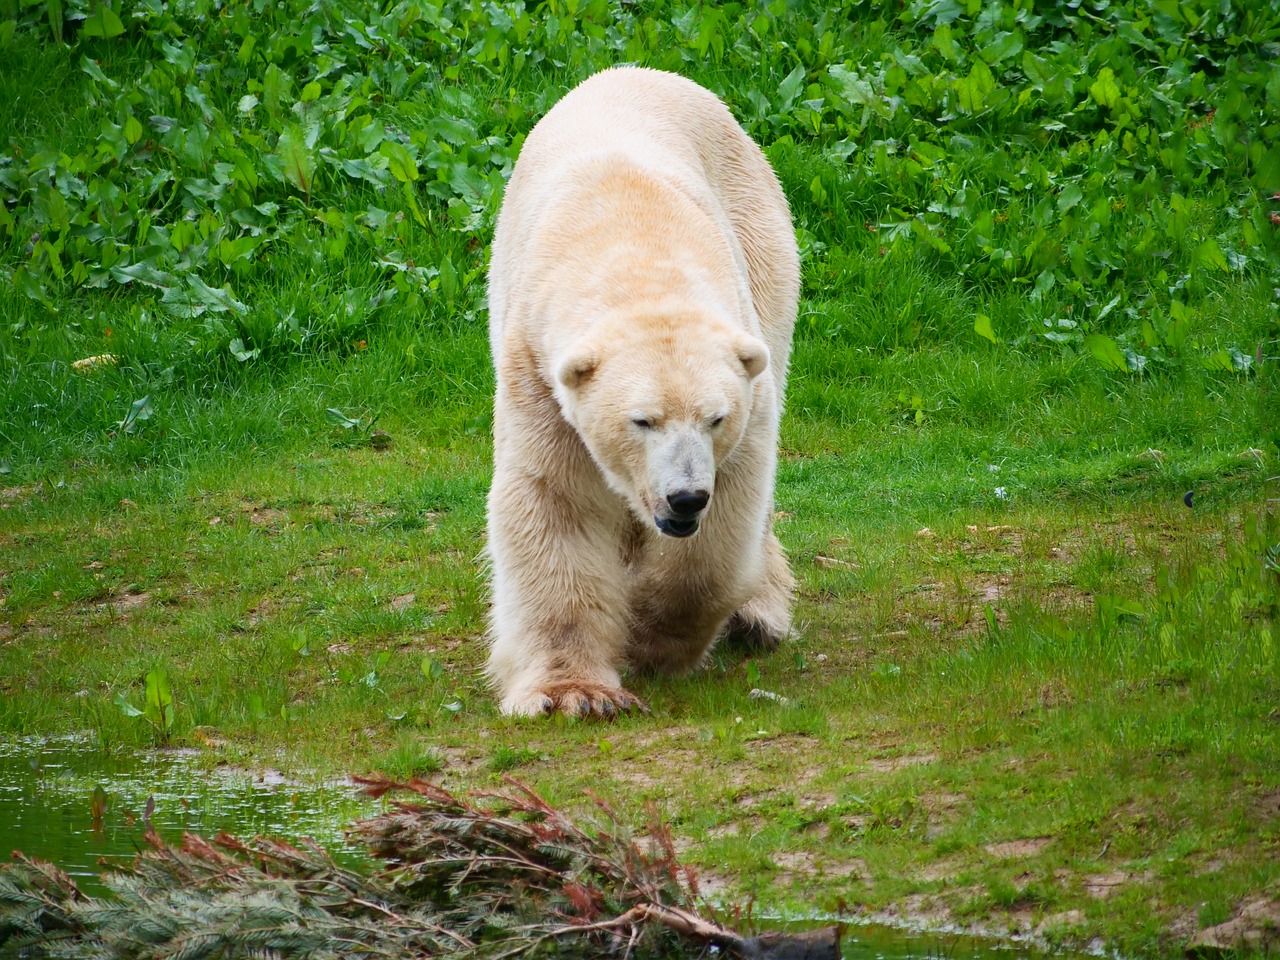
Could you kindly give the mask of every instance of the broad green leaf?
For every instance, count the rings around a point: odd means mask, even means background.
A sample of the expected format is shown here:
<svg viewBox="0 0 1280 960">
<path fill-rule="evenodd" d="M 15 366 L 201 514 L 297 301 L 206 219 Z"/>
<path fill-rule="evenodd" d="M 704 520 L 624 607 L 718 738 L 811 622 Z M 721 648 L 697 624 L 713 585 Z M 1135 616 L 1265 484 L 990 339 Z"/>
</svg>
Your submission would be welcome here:
<svg viewBox="0 0 1280 960">
<path fill-rule="evenodd" d="M 840 64 L 836 64 L 828 67 L 828 72 L 837 82 L 840 95 L 848 102 L 864 106 L 870 104 L 875 98 L 875 93 L 871 83 L 856 70 L 852 70 Z"/>
<path fill-rule="evenodd" d="M 48 291 L 36 276 L 25 265 L 17 268 L 13 274 L 14 287 L 25 296 L 42 303 L 49 304 Z"/>
<path fill-rule="evenodd" d="M 1233 368 L 1238 371 L 1244 372 L 1252 369 L 1254 362 L 1254 356 L 1243 352 L 1233 346 L 1228 348 L 1229 353 L 1232 359 Z"/>
<path fill-rule="evenodd" d="M 945 60 L 953 61 L 958 58 L 952 30 L 949 22 L 944 20 L 938 24 L 934 31 L 932 44 Z"/>
<path fill-rule="evenodd" d="M 81 71 L 105 87 L 113 90 L 118 88 L 118 83 L 105 75 L 98 63 L 86 56 L 81 58 Z"/>
<path fill-rule="evenodd" d="M 1214 238 L 1210 237 L 1201 243 L 1196 250 L 1192 261 L 1197 265 L 1215 269 L 1225 272 L 1231 270 L 1227 259 L 1218 243 Z"/>
<path fill-rule="evenodd" d="M 1231 371 L 1234 369 L 1231 356 L 1225 347 L 1202 357 L 1201 363 L 1204 368 L 1210 370 Z"/>
<path fill-rule="evenodd" d="M 931 227 L 919 218 L 913 218 L 910 222 L 910 230 L 940 253 L 947 254 L 951 252 L 951 247 L 942 237 L 939 231 Z"/>
<path fill-rule="evenodd" d="M 1115 79 L 1114 71 L 1109 67 L 1103 67 L 1099 72 L 1097 80 L 1089 87 L 1090 96 L 1099 104 L 1109 110 L 1115 110 L 1121 100 L 1121 90 Z"/>
<path fill-rule="evenodd" d="M 290 123 L 282 133 L 278 141 L 275 156 L 280 160 L 285 177 L 296 188 L 305 194 L 309 194 L 312 187 L 316 164 L 314 155 L 307 145 L 304 131 L 298 124 Z"/>
<path fill-rule="evenodd" d="M 241 314 L 248 312 L 247 305 L 235 299 L 227 289 L 210 287 L 198 275 L 192 274 L 186 278 L 189 290 L 195 301 L 215 312 L 230 312 Z"/>
<path fill-rule="evenodd" d="M 117 14 L 103 2 L 99 2 L 95 10 L 86 18 L 81 27 L 81 36 L 111 39 L 124 33 L 124 25 Z"/>
<path fill-rule="evenodd" d="M 136 707 L 128 701 L 123 693 L 117 693 L 114 702 L 122 714 L 127 717 L 134 718 L 140 717 L 144 715 L 144 711 Z"/>
<path fill-rule="evenodd" d="M 1084 195 L 1082 190 L 1077 183 L 1069 183 L 1060 193 L 1057 201 L 1057 205 L 1059 213 L 1065 213 L 1081 202 Z"/>
<path fill-rule="evenodd" d="M 110 271 L 116 283 L 133 283 L 135 279 L 139 283 L 165 291 L 178 285 L 178 277 L 167 273 L 163 270 L 156 270 L 155 265 L 148 262 L 141 264 L 130 264 L 126 266 L 113 266 Z"/>
<path fill-rule="evenodd" d="M 1052 74 L 1047 62 L 1028 50 L 1023 53 L 1021 64 L 1024 74 L 1034 89 L 1043 89 L 1052 79 Z"/>
<path fill-rule="evenodd" d="M 331 407 L 326 409 L 325 413 L 329 422 L 344 429 L 350 430 L 358 426 L 361 422 L 359 418 L 353 418 L 349 417 L 340 409 Z"/>
<path fill-rule="evenodd" d="M 958 107 L 963 113 L 976 114 L 985 109 L 989 95 L 998 87 L 996 81 L 990 69 L 984 61 L 977 59 L 966 77 L 958 77 L 953 82 L 953 87 L 956 93 Z"/>
<path fill-rule="evenodd" d="M 1096 320 L 1100 322 L 1108 316 L 1121 301 L 1121 295 L 1118 294 L 1102 308 L 1097 315 Z"/>
<path fill-rule="evenodd" d="M 1022 37 L 1018 33 L 1004 32 L 998 34 L 993 41 L 979 50 L 979 54 L 986 63 L 994 65 L 1022 52 L 1024 44 Z"/>
<path fill-rule="evenodd" d="M 48 23 L 55 42 L 61 44 L 64 39 L 64 13 L 62 0 L 46 0 L 46 10 Z"/>
<path fill-rule="evenodd" d="M 1202 358 L 1202 364 L 1206 369 L 1230 372 L 1247 372 L 1251 370 L 1255 359 L 1250 355 L 1241 351 L 1235 346 L 1220 349 Z"/>
<path fill-rule="evenodd" d="M 300 96 L 300 102 L 305 103 L 314 102 L 320 97 L 322 88 L 320 83 L 316 81 L 312 81 L 305 85 Z"/>
<path fill-rule="evenodd" d="M 974 329 L 975 333 L 994 344 L 999 342 L 997 337 L 994 332 L 991 319 L 985 314 L 980 313 L 975 316 Z"/>
<path fill-rule="evenodd" d="M 402 192 L 413 216 L 416 222 L 421 226 L 427 228 L 427 222 L 417 201 L 413 186 L 411 182 L 404 182 L 402 185 Z"/>
<path fill-rule="evenodd" d="M 125 434 L 131 434 L 135 432 L 139 422 L 150 419 L 154 412 L 150 402 L 150 397 L 147 395 L 133 402 L 124 419 L 116 424 Z"/>
<path fill-rule="evenodd" d="M 131 145 L 136 144 L 141 138 L 144 132 L 141 124 L 131 113 L 126 119 L 123 128 L 124 135 L 127 142 Z"/>
<path fill-rule="evenodd" d="M 1144 355 L 1138 353 L 1130 348 L 1126 347 L 1122 349 L 1123 357 L 1124 355 L 1129 372 L 1142 374 L 1148 365 L 1148 358 Z"/>
<path fill-rule="evenodd" d="M 1146 618 L 1146 614 L 1142 607 L 1135 602 L 1110 594 L 1097 594 L 1094 599 L 1095 603 L 1095 608 L 1100 619 L 1112 622 L 1139 621 Z"/>
<path fill-rule="evenodd" d="M 1175 300 L 1170 302 L 1170 320 L 1165 338 L 1166 345 L 1175 351 L 1181 351 L 1185 344 L 1190 329 L 1194 311 L 1180 301 Z"/>
<path fill-rule="evenodd" d="M 438 286 L 440 292 L 447 300 L 452 300 L 459 290 L 459 281 L 458 274 L 450 259 L 446 256 L 439 261 Z"/>
<path fill-rule="evenodd" d="M 391 173 L 398 181 L 405 183 L 416 181 L 419 176 L 417 164 L 406 148 L 398 142 L 388 140 L 382 142 L 379 147 L 380 154 L 387 159 Z"/>
<path fill-rule="evenodd" d="M 1085 347 L 1096 360 L 1106 368 L 1120 372 L 1129 372 L 1129 365 L 1124 355 L 1113 339 L 1101 334 L 1093 333 L 1085 336 L 1084 341 Z"/>
<path fill-rule="evenodd" d="M 165 60 L 169 64 L 174 65 L 183 76 L 189 75 L 193 71 L 195 64 L 195 49 L 188 44 L 173 44 L 162 38 L 160 38 L 159 45 Z"/>
<path fill-rule="evenodd" d="M 229 350 L 236 360 L 243 363 L 258 357 L 261 352 L 261 348 L 247 349 L 241 337 L 233 338 L 229 343 Z"/>
<path fill-rule="evenodd" d="M 267 108 L 268 112 L 274 116 L 278 113 L 282 103 L 287 94 L 292 82 L 290 75 L 281 70 L 277 64 L 270 63 L 263 75 L 262 84 L 263 101 Z"/>
<path fill-rule="evenodd" d="M 795 67 L 782 82 L 778 89 L 779 103 L 778 108 L 779 112 L 785 112 L 791 109 L 803 87 L 806 71 L 804 65 L 800 64 Z"/>
<path fill-rule="evenodd" d="M 374 153 L 368 158 L 342 159 L 338 160 L 339 167 L 350 177 L 364 180 L 375 185 L 384 187 L 389 184 L 388 165 L 386 158 Z"/>
<path fill-rule="evenodd" d="M 144 712 L 147 719 L 161 729 L 168 730 L 173 724 L 173 698 L 166 670 L 158 668 L 147 673 L 145 681 L 146 708 Z"/>
<path fill-rule="evenodd" d="M 1055 274 L 1052 268 L 1045 268 L 1038 276 L 1030 296 L 1031 300 L 1038 302 L 1043 298 L 1046 293 L 1056 285 L 1057 279 Z"/>
</svg>

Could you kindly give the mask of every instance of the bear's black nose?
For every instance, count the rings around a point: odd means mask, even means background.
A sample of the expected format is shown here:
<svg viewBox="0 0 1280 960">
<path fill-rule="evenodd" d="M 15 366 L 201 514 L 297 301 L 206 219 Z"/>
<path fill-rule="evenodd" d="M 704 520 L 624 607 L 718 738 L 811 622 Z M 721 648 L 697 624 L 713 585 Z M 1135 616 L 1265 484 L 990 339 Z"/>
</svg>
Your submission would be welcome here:
<svg viewBox="0 0 1280 960">
<path fill-rule="evenodd" d="M 668 495 L 667 500 L 673 513 L 681 517 L 690 517 L 696 515 L 705 507 L 709 500 L 710 494 L 704 490 L 684 490 Z"/>
</svg>

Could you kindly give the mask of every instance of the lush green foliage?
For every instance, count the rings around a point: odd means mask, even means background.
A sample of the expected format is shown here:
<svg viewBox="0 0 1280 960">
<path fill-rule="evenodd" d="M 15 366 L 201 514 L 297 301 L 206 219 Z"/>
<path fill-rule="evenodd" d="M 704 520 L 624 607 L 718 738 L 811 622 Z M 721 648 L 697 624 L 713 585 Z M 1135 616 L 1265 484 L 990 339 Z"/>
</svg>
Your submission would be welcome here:
<svg viewBox="0 0 1280 960">
<path fill-rule="evenodd" d="M 61 324 L 87 353 L 117 355 L 142 385 L 203 381 L 297 353 L 360 351 L 376 330 L 422 321 L 455 333 L 476 328 L 487 240 L 504 181 L 527 128 L 571 82 L 612 63 L 631 61 L 686 72 L 722 93 L 781 169 L 797 211 L 815 335 L 877 346 L 968 336 L 1059 343 L 1119 372 L 1191 358 L 1218 369 L 1248 369 L 1269 323 L 1253 299 L 1234 303 L 1226 290 L 1277 281 L 1273 193 L 1280 189 L 1280 14 L 1268 5 L 1154 2 L 1055 4 L 913 0 L 909 5 L 760 3 L 704 7 L 675 4 L 402 2 L 361 10 L 342 3 L 129 2 L 116 12 L 103 4 L 12 1 L 0 32 L 0 100 L 12 104 L 9 142 L 0 163 L 0 270 L 8 280 L 5 366 L 21 363 L 23 329 Z M 917 288 L 881 295 L 905 269 Z M 48 78 L 47 94 L 20 87 L 37 74 Z"/>
</svg>

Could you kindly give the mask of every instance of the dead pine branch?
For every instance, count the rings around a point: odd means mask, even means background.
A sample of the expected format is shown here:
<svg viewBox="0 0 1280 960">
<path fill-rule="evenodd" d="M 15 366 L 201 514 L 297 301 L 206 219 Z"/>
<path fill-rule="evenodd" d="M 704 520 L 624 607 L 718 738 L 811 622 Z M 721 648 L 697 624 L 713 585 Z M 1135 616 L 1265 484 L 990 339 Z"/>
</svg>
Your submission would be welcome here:
<svg viewBox="0 0 1280 960">
<path fill-rule="evenodd" d="M 651 809 L 646 843 L 637 843 L 606 804 L 597 802 L 601 823 L 580 824 L 513 779 L 502 792 L 458 796 L 430 782 L 363 778 L 357 781 L 370 796 L 399 795 L 382 814 L 353 823 L 347 834 L 385 864 L 370 874 L 342 866 L 312 840 L 293 844 L 266 838 L 243 840 L 222 833 L 210 840 L 189 834 L 173 845 L 150 831 L 145 848 L 127 868 L 103 876 L 111 895 L 89 898 L 56 866 L 21 856 L 0 869 L 0 947 L 51 948 L 66 956 L 153 960 L 269 955 L 282 958 L 409 960 L 446 957 L 498 960 L 520 956 L 575 958 L 700 956 L 714 946 L 722 955 L 752 960 L 835 960 L 839 955 L 839 929 L 832 927 L 797 936 L 768 933 L 749 938 L 722 924 L 698 894 L 695 873 L 678 861 L 670 831 Z"/>
</svg>

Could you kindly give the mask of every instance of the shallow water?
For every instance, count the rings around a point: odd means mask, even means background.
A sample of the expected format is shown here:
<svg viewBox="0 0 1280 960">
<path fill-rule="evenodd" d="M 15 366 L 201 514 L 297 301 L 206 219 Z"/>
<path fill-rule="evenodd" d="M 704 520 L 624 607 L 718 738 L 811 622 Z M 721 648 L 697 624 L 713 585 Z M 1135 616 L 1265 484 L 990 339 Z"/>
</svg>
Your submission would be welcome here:
<svg viewBox="0 0 1280 960">
<path fill-rule="evenodd" d="M 222 830 L 245 837 L 261 834 L 290 839 L 312 837 L 338 856 L 359 857 L 357 851 L 345 849 L 342 828 L 352 820 L 377 810 L 379 804 L 360 797 L 346 784 L 305 784 L 290 781 L 272 771 L 255 774 L 236 769 L 211 769 L 197 753 L 178 751 L 106 753 L 85 737 L 0 739 L 0 860 L 15 850 L 56 864 L 68 872 L 88 894 L 104 892 L 97 876 L 112 862 L 127 862 L 142 845 L 150 799 L 150 823 L 162 837 L 176 842 L 184 831 L 211 836 Z"/>
<path fill-rule="evenodd" d="M 211 768 L 198 753 L 179 751 L 106 753 L 86 737 L 0 739 L 0 863 L 13 849 L 56 864 L 70 874 L 87 894 L 106 892 L 97 877 L 114 862 L 126 863 L 143 844 L 150 799 L 150 825 L 164 838 L 177 841 L 184 831 L 211 836 L 222 830 L 243 837 L 267 835 L 288 840 L 312 837 L 339 859 L 357 863 L 362 853 L 345 845 L 342 829 L 352 820 L 379 810 L 380 803 L 358 796 L 348 783 L 295 783 L 272 771 L 253 774 L 239 769 Z M 844 960 L 1010 960 L 1045 957 L 1029 945 L 1014 943 L 993 943 L 969 937 L 937 933 L 917 934 L 875 925 L 847 925 L 842 947 Z M 766 928 L 798 930 L 824 925 L 814 919 L 762 922 Z"/>
</svg>

